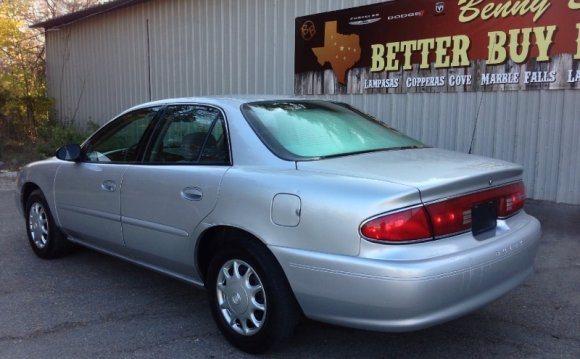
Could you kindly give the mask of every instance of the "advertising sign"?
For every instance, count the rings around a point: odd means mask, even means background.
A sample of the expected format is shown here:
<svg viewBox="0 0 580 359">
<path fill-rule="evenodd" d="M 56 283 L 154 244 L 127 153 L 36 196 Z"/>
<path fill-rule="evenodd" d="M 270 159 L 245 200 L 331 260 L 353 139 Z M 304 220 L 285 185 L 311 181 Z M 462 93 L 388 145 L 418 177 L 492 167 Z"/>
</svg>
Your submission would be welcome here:
<svg viewBox="0 0 580 359">
<path fill-rule="evenodd" d="M 346 94 L 382 93 L 490 91 L 507 90 L 554 89 L 580 89 L 580 0 L 396 0 L 372 5 L 300 17 L 295 20 L 295 94 Z"/>
</svg>

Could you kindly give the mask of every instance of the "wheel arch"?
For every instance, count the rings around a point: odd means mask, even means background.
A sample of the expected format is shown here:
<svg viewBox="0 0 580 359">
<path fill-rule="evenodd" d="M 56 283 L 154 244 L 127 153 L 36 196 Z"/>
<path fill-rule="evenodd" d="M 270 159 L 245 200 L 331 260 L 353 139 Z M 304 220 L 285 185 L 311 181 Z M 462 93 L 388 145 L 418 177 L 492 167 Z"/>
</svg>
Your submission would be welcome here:
<svg viewBox="0 0 580 359">
<path fill-rule="evenodd" d="M 224 225 L 220 225 L 206 229 L 202 234 L 197 243 L 195 256 L 197 269 L 204 284 L 208 268 L 212 258 L 219 249 L 228 246 L 244 246 L 244 243 L 253 242 L 263 247 L 276 259 L 263 242 L 250 232 L 236 227 Z"/>
<path fill-rule="evenodd" d="M 204 231 L 197 242 L 195 256 L 197 269 L 201 280 L 206 287 L 206 278 L 209 265 L 214 255 L 222 248 L 237 246 L 242 248 L 254 245 L 262 247 L 266 252 L 278 266 L 289 288 L 291 288 L 287 276 L 277 258 L 263 241 L 253 234 L 243 229 L 231 226 L 222 225 L 212 227 Z"/>
<path fill-rule="evenodd" d="M 20 205 L 22 210 L 22 214 L 26 212 L 26 204 L 28 199 L 32 192 L 36 190 L 40 191 L 44 194 L 41 188 L 36 184 L 32 182 L 26 182 L 22 187 L 20 194 Z"/>
</svg>

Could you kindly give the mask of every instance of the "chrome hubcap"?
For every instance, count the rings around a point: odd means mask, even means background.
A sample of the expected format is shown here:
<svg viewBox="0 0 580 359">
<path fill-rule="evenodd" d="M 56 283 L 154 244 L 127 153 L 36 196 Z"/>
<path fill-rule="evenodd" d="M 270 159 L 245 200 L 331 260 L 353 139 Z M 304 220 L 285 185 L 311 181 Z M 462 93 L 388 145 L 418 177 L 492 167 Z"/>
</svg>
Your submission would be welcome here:
<svg viewBox="0 0 580 359">
<path fill-rule="evenodd" d="M 217 296 L 219 308 L 222 315 L 225 320 L 235 332 L 245 336 L 250 336 L 257 333 L 264 324 L 266 313 L 266 298 L 262 283 L 257 274 L 251 266 L 242 260 L 235 259 L 227 262 L 221 267 L 217 280 Z"/>
<path fill-rule="evenodd" d="M 31 207 L 29 213 L 29 232 L 33 242 L 35 246 L 41 249 L 46 246 L 49 238 L 49 226 L 48 221 L 47 214 L 44 208 L 41 203 L 35 202 Z"/>
</svg>

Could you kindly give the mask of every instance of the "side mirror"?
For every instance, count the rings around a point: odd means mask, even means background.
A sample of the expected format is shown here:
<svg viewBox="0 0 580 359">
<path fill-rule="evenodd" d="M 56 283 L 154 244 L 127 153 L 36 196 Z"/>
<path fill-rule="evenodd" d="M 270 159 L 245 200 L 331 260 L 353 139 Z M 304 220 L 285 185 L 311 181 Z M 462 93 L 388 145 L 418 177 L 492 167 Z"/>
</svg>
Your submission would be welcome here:
<svg viewBox="0 0 580 359">
<path fill-rule="evenodd" d="M 59 148 L 56 153 L 56 157 L 61 160 L 68 161 L 72 161 L 76 162 L 76 161 L 80 160 L 82 151 L 80 145 L 76 144 L 68 144 Z"/>
</svg>

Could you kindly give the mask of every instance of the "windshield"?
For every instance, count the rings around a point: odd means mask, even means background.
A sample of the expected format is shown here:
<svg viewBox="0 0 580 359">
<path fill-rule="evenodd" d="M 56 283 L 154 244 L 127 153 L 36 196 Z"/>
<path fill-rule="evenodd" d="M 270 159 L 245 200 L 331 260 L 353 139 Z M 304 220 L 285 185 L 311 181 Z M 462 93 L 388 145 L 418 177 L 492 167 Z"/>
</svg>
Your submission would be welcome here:
<svg viewBox="0 0 580 359">
<path fill-rule="evenodd" d="M 423 144 L 406 136 L 382 123 L 344 104 L 321 101 L 266 101 L 249 103 L 242 106 L 242 112 L 256 133 L 275 155 L 287 160 L 310 160 L 384 150 L 415 148 L 423 148 Z"/>
</svg>

